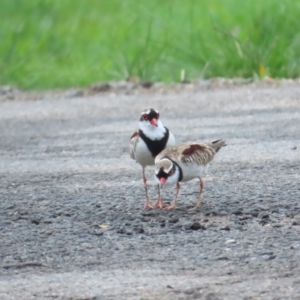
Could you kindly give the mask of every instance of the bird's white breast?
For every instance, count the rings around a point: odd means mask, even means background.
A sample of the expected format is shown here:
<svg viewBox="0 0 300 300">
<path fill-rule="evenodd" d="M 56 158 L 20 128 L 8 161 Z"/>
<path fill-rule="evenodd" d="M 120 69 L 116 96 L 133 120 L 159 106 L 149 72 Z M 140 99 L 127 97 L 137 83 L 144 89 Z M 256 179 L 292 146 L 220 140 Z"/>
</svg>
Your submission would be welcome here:
<svg viewBox="0 0 300 300">
<path fill-rule="evenodd" d="M 173 146 L 175 145 L 175 138 L 172 132 L 169 130 L 169 136 L 166 147 Z"/>
<path fill-rule="evenodd" d="M 155 140 L 161 140 L 165 135 L 166 130 L 161 121 L 159 120 L 157 120 L 157 127 L 152 125 L 148 122 L 142 121 L 139 122 L 139 129 L 142 130 L 145 135 L 150 139 L 154 141 Z"/>
<path fill-rule="evenodd" d="M 183 177 L 181 181 L 184 182 L 197 178 L 205 176 L 208 170 L 209 166 L 209 164 L 205 165 L 207 166 L 192 164 L 181 164 L 183 163 L 179 164 L 182 170 Z"/>
<path fill-rule="evenodd" d="M 139 138 L 139 139 L 136 145 L 135 152 L 135 158 L 136 162 L 137 162 L 143 166 L 150 165 L 154 165 L 154 159 L 146 144 L 143 139 Z"/>
</svg>

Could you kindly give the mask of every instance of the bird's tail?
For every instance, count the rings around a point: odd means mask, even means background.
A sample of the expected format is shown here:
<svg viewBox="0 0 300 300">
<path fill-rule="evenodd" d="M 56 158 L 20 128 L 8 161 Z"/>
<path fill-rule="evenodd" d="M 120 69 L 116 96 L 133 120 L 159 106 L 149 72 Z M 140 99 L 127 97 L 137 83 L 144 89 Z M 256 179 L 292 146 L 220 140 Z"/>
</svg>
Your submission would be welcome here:
<svg viewBox="0 0 300 300">
<path fill-rule="evenodd" d="M 206 144 L 213 148 L 217 153 L 222 147 L 227 146 L 226 142 L 224 140 L 221 139 L 217 140 Z"/>
</svg>

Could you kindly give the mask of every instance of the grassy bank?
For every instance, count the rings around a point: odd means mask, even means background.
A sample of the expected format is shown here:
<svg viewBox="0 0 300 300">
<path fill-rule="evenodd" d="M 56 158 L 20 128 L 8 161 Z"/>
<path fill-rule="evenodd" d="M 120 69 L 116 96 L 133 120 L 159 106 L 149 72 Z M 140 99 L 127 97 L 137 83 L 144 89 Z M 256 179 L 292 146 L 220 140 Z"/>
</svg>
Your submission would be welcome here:
<svg viewBox="0 0 300 300">
<path fill-rule="evenodd" d="M 148 0 L 65 0 L 61 1 L 45 0 L 0 0 L 0 85 L 10 84 L 26 88 L 42 89 L 88 85 L 95 82 L 136 76 L 142 79 L 170 82 L 180 80 L 180 73 L 183 68 L 188 79 L 203 77 L 247 77 L 268 75 L 274 77 L 300 77 L 300 2 L 296 0 L 188 0 Z"/>
</svg>

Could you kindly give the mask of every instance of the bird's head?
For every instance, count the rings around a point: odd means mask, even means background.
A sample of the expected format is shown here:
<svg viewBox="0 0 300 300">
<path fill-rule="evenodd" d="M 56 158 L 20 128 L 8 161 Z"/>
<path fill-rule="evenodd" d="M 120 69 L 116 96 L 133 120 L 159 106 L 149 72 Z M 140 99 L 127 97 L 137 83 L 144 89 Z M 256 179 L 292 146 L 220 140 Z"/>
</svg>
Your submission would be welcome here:
<svg viewBox="0 0 300 300">
<path fill-rule="evenodd" d="M 157 123 L 159 119 L 159 113 L 158 111 L 151 108 L 145 110 L 141 113 L 140 122 L 146 124 L 150 125 L 148 126 L 153 126 L 157 127 L 158 125 Z"/>
<path fill-rule="evenodd" d="M 172 162 L 169 158 L 162 158 L 155 166 L 155 178 L 157 183 L 161 185 L 163 185 L 167 183 L 170 184 L 175 184 L 179 181 L 180 173 L 178 166 Z"/>
<path fill-rule="evenodd" d="M 162 123 L 160 119 L 160 115 L 158 111 L 151 108 L 144 110 L 141 114 L 141 116 L 139 122 L 139 129 L 143 131 L 146 136 L 153 140 L 162 138 L 164 133 L 165 133 L 165 128 Z"/>
</svg>

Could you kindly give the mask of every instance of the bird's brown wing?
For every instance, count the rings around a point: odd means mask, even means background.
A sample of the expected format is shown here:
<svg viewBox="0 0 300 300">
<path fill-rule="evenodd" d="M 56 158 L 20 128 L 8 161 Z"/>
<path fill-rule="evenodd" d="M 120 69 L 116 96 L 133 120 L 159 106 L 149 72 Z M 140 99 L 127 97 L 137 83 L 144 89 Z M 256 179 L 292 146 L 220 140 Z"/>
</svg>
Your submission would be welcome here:
<svg viewBox="0 0 300 300">
<path fill-rule="evenodd" d="M 135 159 L 135 153 L 136 145 L 138 141 L 139 137 L 139 132 L 137 131 L 135 131 L 132 135 L 130 139 L 130 157 L 133 159 Z"/>
<path fill-rule="evenodd" d="M 195 143 L 187 143 L 184 144 L 168 147 L 158 154 L 155 159 L 155 163 L 156 163 L 165 157 L 167 157 L 179 163 L 187 164 L 194 163 L 200 165 L 205 165 L 210 162 L 214 158 L 215 150 L 211 147 L 205 144 Z"/>
<path fill-rule="evenodd" d="M 194 163 L 198 165 L 206 165 L 213 159 L 215 154 L 222 147 L 227 145 L 224 140 L 220 140 L 209 143 L 187 143 L 179 145 L 168 147 L 158 154 L 155 159 L 155 163 L 157 163 L 166 156 L 173 160 L 179 163 L 187 164 Z"/>
<path fill-rule="evenodd" d="M 193 144 L 189 144 L 181 145 L 178 150 L 179 158 L 179 159 L 182 163 L 187 164 L 193 163 L 199 165 L 206 165 L 213 159 L 216 152 L 213 148 L 206 144 L 201 143 L 191 143 Z"/>
</svg>

